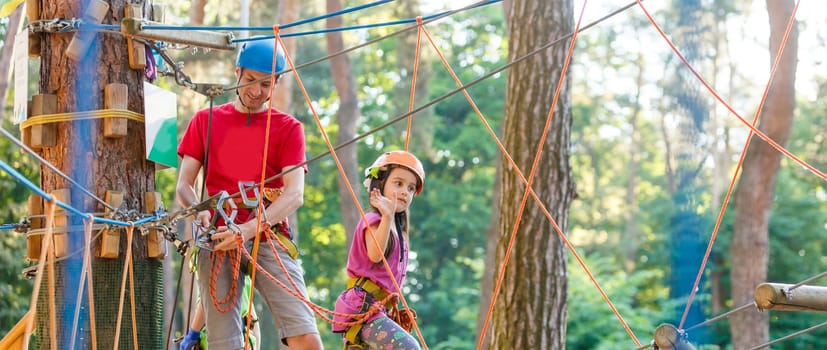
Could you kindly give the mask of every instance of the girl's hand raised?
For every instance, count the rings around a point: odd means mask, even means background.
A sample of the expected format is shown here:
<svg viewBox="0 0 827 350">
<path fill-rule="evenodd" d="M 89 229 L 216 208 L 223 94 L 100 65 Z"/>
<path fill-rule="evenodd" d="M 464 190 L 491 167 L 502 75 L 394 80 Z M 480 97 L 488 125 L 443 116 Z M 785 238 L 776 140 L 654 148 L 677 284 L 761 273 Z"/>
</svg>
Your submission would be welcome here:
<svg viewBox="0 0 827 350">
<path fill-rule="evenodd" d="M 383 217 L 392 217 L 395 213 L 395 202 L 386 197 L 377 189 L 372 189 L 370 193 L 370 197 L 369 201 L 372 206 L 376 208 Z"/>
</svg>

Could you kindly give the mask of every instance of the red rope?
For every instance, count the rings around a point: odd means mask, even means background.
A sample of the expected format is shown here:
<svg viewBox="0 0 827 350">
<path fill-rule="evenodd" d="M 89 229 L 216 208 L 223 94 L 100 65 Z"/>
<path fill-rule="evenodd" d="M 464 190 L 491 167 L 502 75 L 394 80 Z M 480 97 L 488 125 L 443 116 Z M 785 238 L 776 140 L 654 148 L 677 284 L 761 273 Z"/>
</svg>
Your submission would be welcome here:
<svg viewBox="0 0 827 350">
<path fill-rule="evenodd" d="M 422 34 L 424 27 L 422 26 L 423 20 L 421 16 L 416 17 L 418 27 L 417 38 L 412 76 L 411 88 L 409 102 L 409 107 L 408 111 L 409 115 L 407 119 L 407 126 L 404 150 L 408 152 L 412 128 L 412 113 L 415 99 L 416 85 L 417 80 L 420 55 L 421 41 Z"/>
</svg>

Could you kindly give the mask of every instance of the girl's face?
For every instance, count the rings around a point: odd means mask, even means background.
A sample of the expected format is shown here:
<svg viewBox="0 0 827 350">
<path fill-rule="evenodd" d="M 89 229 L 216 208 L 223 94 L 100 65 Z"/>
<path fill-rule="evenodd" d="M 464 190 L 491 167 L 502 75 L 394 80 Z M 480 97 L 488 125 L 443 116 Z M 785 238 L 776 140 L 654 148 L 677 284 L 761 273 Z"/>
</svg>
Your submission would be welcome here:
<svg viewBox="0 0 827 350">
<path fill-rule="evenodd" d="M 398 167 L 394 167 L 390 172 L 383 188 L 383 195 L 391 200 L 395 204 L 396 212 L 399 213 L 408 209 L 414 197 L 417 186 L 417 178 L 415 174 L 406 168 Z"/>
</svg>

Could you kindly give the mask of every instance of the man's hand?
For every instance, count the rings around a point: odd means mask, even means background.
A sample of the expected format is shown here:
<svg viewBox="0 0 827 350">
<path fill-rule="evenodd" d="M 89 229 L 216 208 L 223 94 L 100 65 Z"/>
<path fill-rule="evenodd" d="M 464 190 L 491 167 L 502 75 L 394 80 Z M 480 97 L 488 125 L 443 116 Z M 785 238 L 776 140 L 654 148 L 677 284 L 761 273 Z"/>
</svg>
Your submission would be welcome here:
<svg viewBox="0 0 827 350">
<path fill-rule="evenodd" d="M 221 251 L 237 249 L 244 240 L 244 236 L 240 226 L 236 225 L 232 225 L 230 226 L 220 226 L 212 236 L 212 240 L 214 244 L 214 251 Z"/>
<path fill-rule="evenodd" d="M 206 210 L 203 210 L 198 212 L 194 220 L 197 222 L 200 222 L 201 227 L 210 227 L 211 215 L 210 211 Z"/>
</svg>

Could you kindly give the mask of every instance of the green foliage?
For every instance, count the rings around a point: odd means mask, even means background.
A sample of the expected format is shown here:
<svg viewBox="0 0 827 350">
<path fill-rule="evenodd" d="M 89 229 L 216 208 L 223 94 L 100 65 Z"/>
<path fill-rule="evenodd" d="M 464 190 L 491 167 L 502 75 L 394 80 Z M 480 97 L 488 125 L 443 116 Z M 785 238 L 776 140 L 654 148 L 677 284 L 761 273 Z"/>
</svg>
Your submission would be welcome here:
<svg viewBox="0 0 827 350">
<path fill-rule="evenodd" d="M 0 278 L 3 282 L 0 286 L 0 336 L 4 335 L 28 310 L 32 288 L 30 282 L 25 280 L 21 273 L 23 268 L 27 265 L 25 261 L 26 251 L 26 235 L 17 232 L 0 230 Z M 11 224 L 20 222 L 26 214 L 27 197 L 33 193 L 26 187 L 20 184 L 18 179 L 13 178 L 7 173 L 1 170 L 0 177 L 0 208 L 5 208 L 0 214 L 0 224 Z M 0 151 L 3 161 L 26 177 L 28 181 L 37 183 L 38 168 L 29 156 L 22 152 L 5 137 L 0 137 Z M 15 134 L 19 134 L 6 117 L 2 121 L 3 128 Z"/>
<path fill-rule="evenodd" d="M 595 254 L 585 259 L 587 265 L 635 336 L 645 344 L 657 326 L 669 317 L 677 303 L 669 301 L 667 291 L 662 288 L 652 294 L 641 289 L 661 282 L 663 278 L 663 271 L 658 269 L 637 269 L 630 273 L 616 272 L 621 265 L 613 258 Z M 573 258 L 569 264 L 570 273 L 568 299 L 567 348 L 576 349 L 612 349 L 633 348 L 635 345 L 617 317 L 597 290 L 591 281 Z"/>
</svg>

